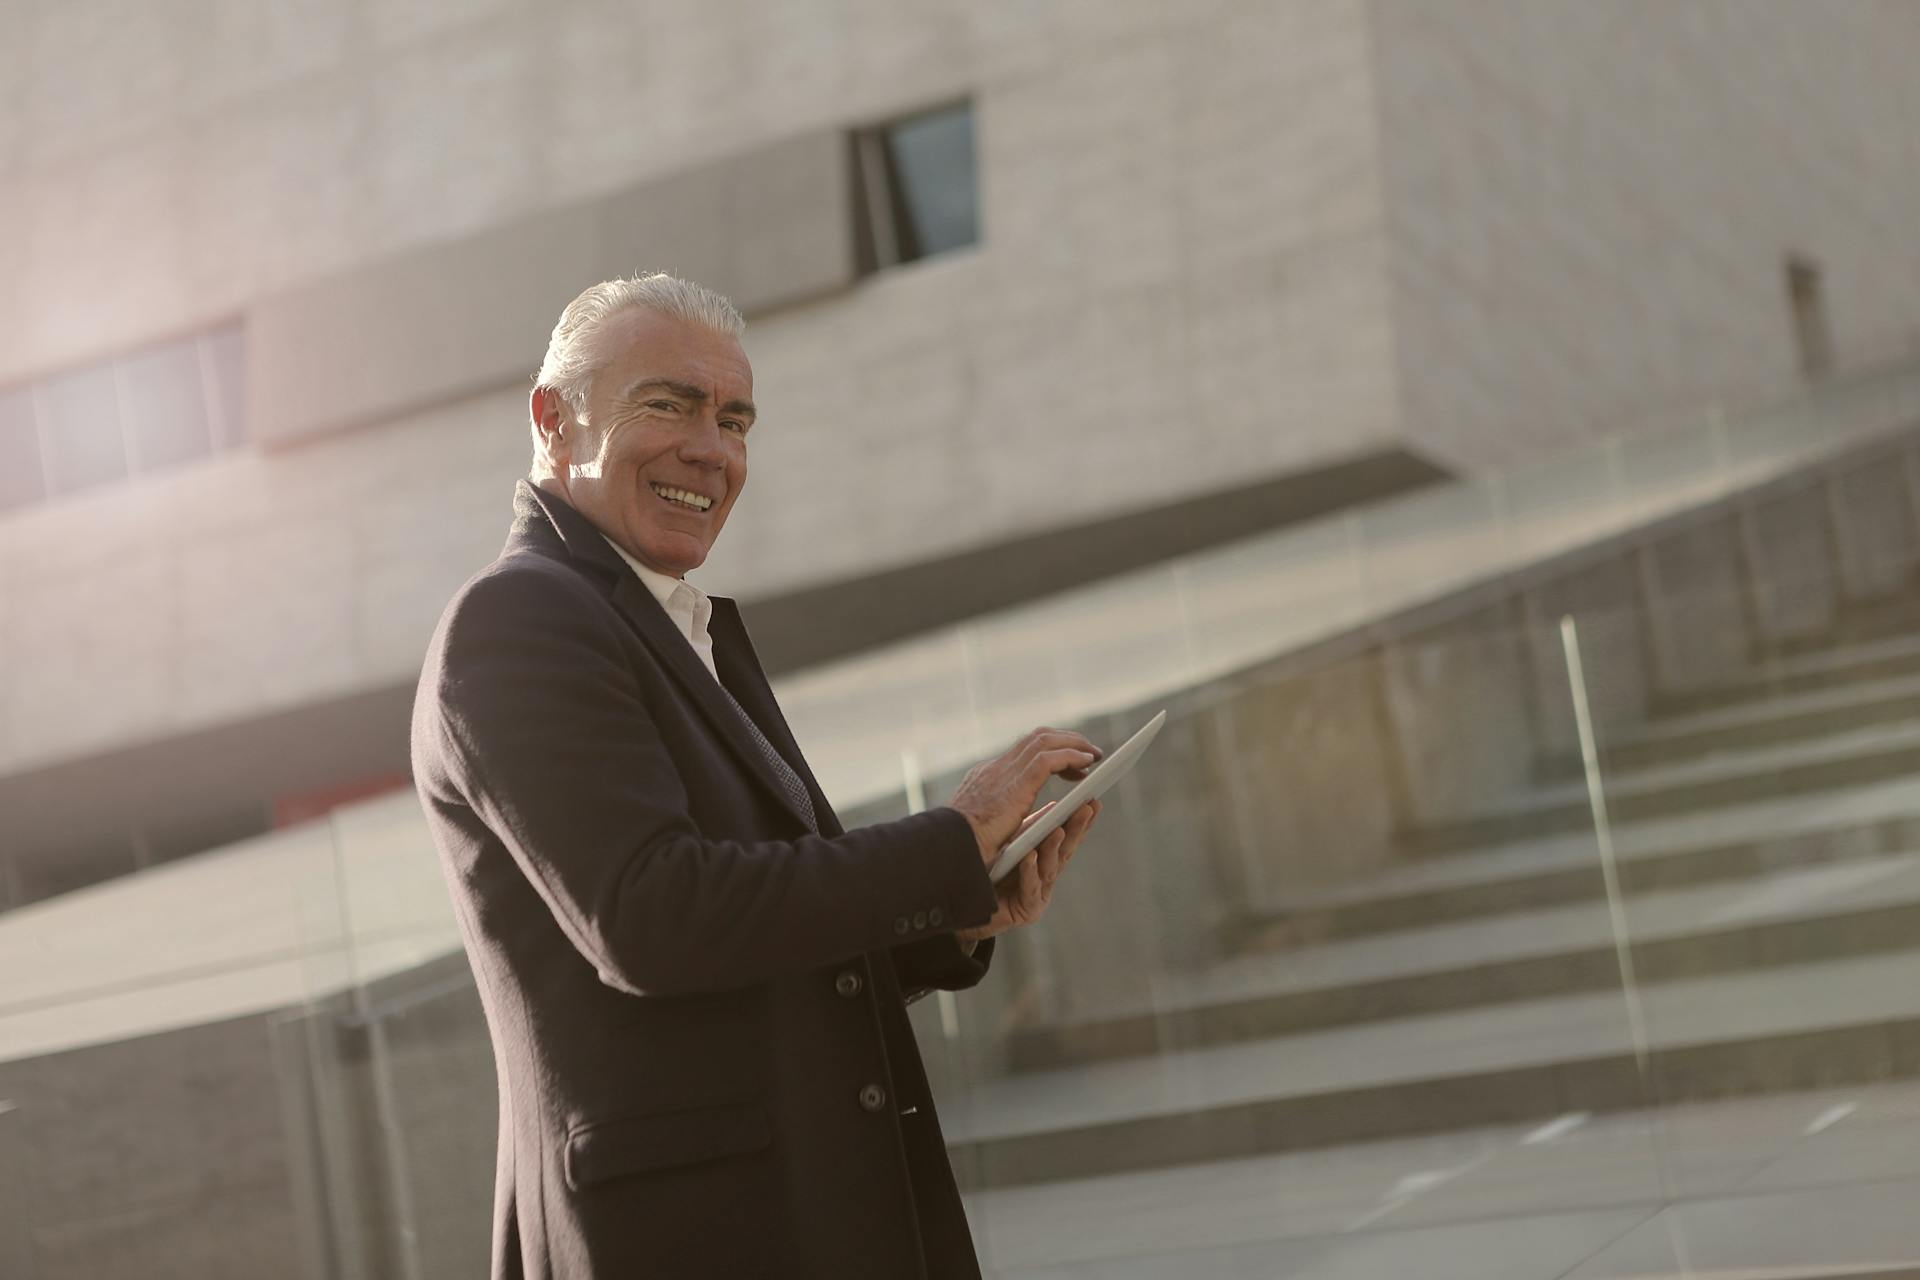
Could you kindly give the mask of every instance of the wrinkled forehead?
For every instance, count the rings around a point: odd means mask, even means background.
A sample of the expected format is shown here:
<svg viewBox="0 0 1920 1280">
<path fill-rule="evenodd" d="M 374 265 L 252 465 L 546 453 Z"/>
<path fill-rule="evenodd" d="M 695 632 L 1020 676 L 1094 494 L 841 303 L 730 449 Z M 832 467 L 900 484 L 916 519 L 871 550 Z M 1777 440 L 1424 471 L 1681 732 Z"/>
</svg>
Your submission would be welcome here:
<svg viewBox="0 0 1920 1280">
<path fill-rule="evenodd" d="M 669 378 L 710 389 L 719 399 L 750 398 L 752 390 L 752 369 L 741 344 L 735 336 L 647 309 L 635 309 L 610 319 L 600 334 L 601 349 L 596 353 L 596 389 L 612 395 L 649 378 Z"/>
</svg>

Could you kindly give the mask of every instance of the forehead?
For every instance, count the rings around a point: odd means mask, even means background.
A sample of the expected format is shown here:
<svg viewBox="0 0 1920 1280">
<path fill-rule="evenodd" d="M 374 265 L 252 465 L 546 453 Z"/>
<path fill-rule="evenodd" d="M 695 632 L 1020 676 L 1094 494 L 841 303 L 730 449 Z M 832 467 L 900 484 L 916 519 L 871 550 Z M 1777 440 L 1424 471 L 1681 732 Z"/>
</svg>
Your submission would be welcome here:
<svg viewBox="0 0 1920 1280">
<path fill-rule="evenodd" d="M 670 378 L 709 388 L 721 399 L 750 397 L 752 386 L 752 369 L 738 340 L 733 336 L 646 309 L 634 309 L 611 319 L 602 333 L 602 364 L 594 388 L 614 395 L 635 382 L 652 377 Z"/>
</svg>

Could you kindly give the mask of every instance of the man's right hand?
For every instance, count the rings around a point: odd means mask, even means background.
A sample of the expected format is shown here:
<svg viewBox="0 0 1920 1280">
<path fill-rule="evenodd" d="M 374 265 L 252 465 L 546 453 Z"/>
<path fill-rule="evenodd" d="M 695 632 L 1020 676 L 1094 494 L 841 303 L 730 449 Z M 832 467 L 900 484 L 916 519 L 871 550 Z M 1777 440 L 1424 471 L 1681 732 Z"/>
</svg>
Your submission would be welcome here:
<svg viewBox="0 0 1920 1280">
<path fill-rule="evenodd" d="M 1048 779 L 1058 773 L 1077 781 L 1101 754 L 1087 738 L 1077 732 L 1042 727 L 1030 731 L 1002 755 L 975 765 L 965 776 L 948 804 L 968 819 L 979 842 L 984 863 L 991 868 L 1003 846 L 1013 838 Z"/>
</svg>

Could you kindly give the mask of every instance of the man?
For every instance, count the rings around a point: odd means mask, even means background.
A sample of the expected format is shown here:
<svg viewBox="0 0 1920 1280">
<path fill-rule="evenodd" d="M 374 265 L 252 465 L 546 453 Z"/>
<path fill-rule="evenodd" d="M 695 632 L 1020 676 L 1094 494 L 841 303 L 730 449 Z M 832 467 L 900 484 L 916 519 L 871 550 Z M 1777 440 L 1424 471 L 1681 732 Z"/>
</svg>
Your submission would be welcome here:
<svg viewBox="0 0 1920 1280">
<path fill-rule="evenodd" d="M 986 973 L 998 933 L 1036 920 L 1099 807 L 1089 803 L 996 887 L 985 871 L 1054 773 L 1076 778 L 1099 754 L 1079 733 L 1037 728 L 1004 754 L 969 771 L 948 807 L 845 833 L 785 725 L 732 600 L 705 596 L 683 578 L 703 562 L 744 486 L 755 411 L 739 316 L 725 300 L 696 285 L 657 274 L 588 288 L 560 317 L 530 400 L 534 472 L 516 491 L 512 532 L 500 557 L 459 591 L 437 629 L 420 681 L 413 726 L 414 764 L 489 1024 L 499 1080 L 500 1118 L 493 1252 L 495 1277 L 978 1277 L 978 1268 L 904 1004 L 926 988 L 965 989 Z"/>
</svg>

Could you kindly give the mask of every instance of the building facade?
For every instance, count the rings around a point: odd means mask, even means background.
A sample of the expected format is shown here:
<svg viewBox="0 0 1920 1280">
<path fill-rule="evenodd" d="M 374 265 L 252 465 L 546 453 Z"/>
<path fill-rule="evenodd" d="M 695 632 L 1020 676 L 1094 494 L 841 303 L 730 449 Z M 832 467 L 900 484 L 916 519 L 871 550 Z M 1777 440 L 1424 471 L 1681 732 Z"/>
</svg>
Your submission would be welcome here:
<svg viewBox="0 0 1920 1280">
<path fill-rule="evenodd" d="M 193 4 L 28 6 L 0 56 L 0 283 L 0 802 L 9 812 L 4 901 L 18 902 L 227 841 L 403 779 L 405 704 L 441 603 L 501 542 L 509 488 L 527 461 L 524 394 L 554 315 L 585 282 L 637 269 L 674 269 L 731 292 L 745 308 L 762 412 L 748 494 L 700 581 L 747 601 L 789 667 L 1100 570 L 1078 555 L 1022 577 L 1022 567 L 1076 535 L 1140 559 L 1448 473 L 1472 472 L 1662 413 L 1786 394 L 1810 373 L 1878 355 L 1920 319 L 1920 171 L 1909 135 L 1920 19 L 1901 3 L 1414 3 L 1409 0 L 1228 0 L 1190 5 L 311 3 L 265 7 Z M 910 599 L 914 585 L 937 601 L 861 617 L 855 601 Z"/>
</svg>

